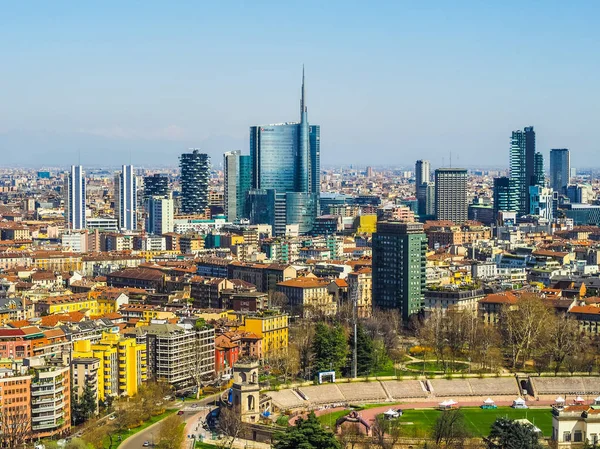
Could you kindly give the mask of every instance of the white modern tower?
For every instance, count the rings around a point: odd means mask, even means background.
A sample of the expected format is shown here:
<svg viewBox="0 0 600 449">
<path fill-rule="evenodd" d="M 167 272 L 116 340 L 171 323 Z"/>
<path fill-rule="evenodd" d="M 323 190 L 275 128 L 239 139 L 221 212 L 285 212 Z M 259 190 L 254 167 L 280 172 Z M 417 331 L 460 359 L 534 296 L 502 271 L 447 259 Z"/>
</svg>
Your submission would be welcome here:
<svg viewBox="0 0 600 449">
<path fill-rule="evenodd" d="M 173 199 L 167 196 L 152 196 L 146 200 L 146 210 L 147 214 L 146 219 L 146 232 L 152 235 L 160 235 L 174 231 L 174 208 Z"/>
<path fill-rule="evenodd" d="M 82 166 L 72 166 L 65 182 L 65 221 L 68 229 L 75 230 L 85 229 L 86 225 L 86 205 L 85 178 Z"/>
<path fill-rule="evenodd" d="M 133 165 L 122 165 L 122 171 L 115 176 L 115 212 L 120 230 L 137 230 L 137 183 Z"/>
</svg>

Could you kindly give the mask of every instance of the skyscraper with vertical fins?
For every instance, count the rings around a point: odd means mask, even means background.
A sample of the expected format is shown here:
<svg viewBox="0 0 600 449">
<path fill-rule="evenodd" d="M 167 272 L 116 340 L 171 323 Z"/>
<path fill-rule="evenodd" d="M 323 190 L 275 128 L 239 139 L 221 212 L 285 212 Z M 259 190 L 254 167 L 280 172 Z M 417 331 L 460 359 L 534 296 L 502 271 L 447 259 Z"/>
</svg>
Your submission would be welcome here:
<svg viewBox="0 0 600 449">
<path fill-rule="evenodd" d="M 300 121 L 256 126 L 250 127 L 250 153 L 252 168 L 252 192 L 249 196 L 250 202 L 248 210 L 252 221 L 264 220 L 265 215 L 271 218 L 269 220 L 276 235 L 284 234 L 286 224 L 298 224 L 300 233 L 305 234 L 311 231 L 317 214 L 320 190 L 320 126 L 309 124 L 304 71 L 303 67 L 300 107 Z M 274 199 L 270 202 L 267 198 Z"/>
</svg>

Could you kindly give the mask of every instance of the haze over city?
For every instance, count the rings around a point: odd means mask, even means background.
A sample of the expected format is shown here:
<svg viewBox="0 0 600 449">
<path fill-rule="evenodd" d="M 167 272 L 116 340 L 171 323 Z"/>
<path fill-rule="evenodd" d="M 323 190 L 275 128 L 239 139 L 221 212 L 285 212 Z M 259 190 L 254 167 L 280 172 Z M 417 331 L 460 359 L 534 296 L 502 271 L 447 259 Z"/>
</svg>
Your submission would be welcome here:
<svg viewBox="0 0 600 449">
<path fill-rule="evenodd" d="M 537 149 L 547 155 L 550 148 L 571 148 L 573 166 L 588 165 L 598 149 L 594 131 L 600 100 L 596 82 L 599 66 L 598 58 L 592 57 L 600 42 L 597 2 L 580 1 L 576 7 L 564 2 L 455 2 L 379 2 L 368 7 L 363 2 L 307 2 L 301 4 L 236 2 L 207 4 L 194 2 L 126 4 L 119 2 L 88 3 L 66 2 L 3 5 L 0 21 L 0 48 L 2 56 L 0 115 L 0 154 L 3 165 L 29 166 L 82 164 L 88 166 L 117 165 L 131 162 L 138 166 L 177 166 L 179 154 L 190 147 L 202 149 L 218 164 L 224 151 L 237 150 L 248 151 L 248 126 L 297 119 L 302 65 L 306 67 L 309 120 L 322 126 L 322 164 L 412 165 L 416 156 L 431 160 L 434 166 L 447 165 L 452 151 L 454 164 L 469 167 L 507 167 L 511 131 L 533 124 L 537 132 Z"/>
</svg>

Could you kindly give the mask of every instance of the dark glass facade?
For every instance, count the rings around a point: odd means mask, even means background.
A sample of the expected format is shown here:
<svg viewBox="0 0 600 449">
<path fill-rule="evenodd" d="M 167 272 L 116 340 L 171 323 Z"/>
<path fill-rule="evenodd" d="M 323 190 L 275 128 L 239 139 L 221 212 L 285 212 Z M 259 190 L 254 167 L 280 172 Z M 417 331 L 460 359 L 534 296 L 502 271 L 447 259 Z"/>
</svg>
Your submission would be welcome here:
<svg viewBox="0 0 600 449">
<path fill-rule="evenodd" d="M 494 220 L 496 220 L 498 215 L 498 211 L 514 211 L 513 206 L 511 203 L 511 190 L 510 188 L 511 182 L 510 178 L 506 177 L 502 177 L 498 178 L 494 178 L 493 193 L 493 200 Z"/>
</svg>

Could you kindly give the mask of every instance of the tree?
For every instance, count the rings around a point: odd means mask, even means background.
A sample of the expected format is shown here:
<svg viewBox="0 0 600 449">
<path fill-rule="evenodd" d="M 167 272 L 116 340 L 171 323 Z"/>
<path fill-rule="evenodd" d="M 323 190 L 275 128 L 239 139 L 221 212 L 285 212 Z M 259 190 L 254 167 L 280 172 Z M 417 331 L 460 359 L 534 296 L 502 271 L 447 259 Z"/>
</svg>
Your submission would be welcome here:
<svg viewBox="0 0 600 449">
<path fill-rule="evenodd" d="M 344 331 L 340 325 L 336 325 L 330 326 L 322 322 L 316 324 L 314 340 L 312 348 L 314 360 L 313 367 L 313 376 L 320 372 L 333 370 L 339 373 L 346 363 L 347 357 L 348 347 Z"/>
<path fill-rule="evenodd" d="M 401 436 L 401 428 L 398 420 L 393 421 L 385 419 L 385 417 L 379 414 L 376 418 L 371 428 L 372 439 L 373 445 L 382 449 L 393 449 Z"/>
<path fill-rule="evenodd" d="M 278 308 L 283 310 L 286 309 L 289 304 L 289 299 L 285 293 L 276 291 L 271 291 L 269 295 L 269 308 Z"/>
<path fill-rule="evenodd" d="M 531 295 L 525 295 L 518 300 L 516 309 L 511 309 L 507 307 L 503 308 L 500 315 L 504 339 L 505 343 L 511 352 L 512 365 L 515 369 L 520 362 L 521 366 L 535 348 L 547 341 L 549 332 L 550 325 L 554 316 L 552 311 L 550 311 L 548 305 L 539 296 Z"/>
<path fill-rule="evenodd" d="M 225 436 L 223 443 L 219 446 L 226 448 L 231 449 L 236 439 L 241 434 L 243 427 L 240 417 L 236 411 L 227 407 L 221 407 L 219 410 L 219 414 L 217 426 L 217 430 Z"/>
<path fill-rule="evenodd" d="M 538 434 L 534 431 L 534 427 L 529 424 L 522 424 L 506 418 L 498 418 L 492 425 L 490 434 L 486 440 L 487 445 L 489 449 L 540 449 L 543 447 L 538 440 Z"/>
<path fill-rule="evenodd" d="M 463 448 L 465 441 L 470 435 L 465 422 L 464 416 L 459 409 L 445 411 L 439 416 L 434 425 L 432 433 L 432 437 L 438 447 L 457 448 Z"/>
<path fill-rule="evenodd" d="M 157 447 L 160 449 L 178 449 L 181 447 L 184 440 L 184 424 L 180 416 L 173 414 L 163 420 L 158 430 Z"/>
<path fill-rule="evenodd" d="M 299 363 L 304 378 L 308 379 L 312 371 L 312 354 L 315 331 L 313 323 L 308 320 L 301 320 L 297 325 L 290 328 L 290 333 L 289 337 L 290 343 L 290 347 L 296 348 L 298 353 Z"/>
<path fill-rule="evenodd" d="M 374 368 L 374 346 L 373 341 L 365 331 L 364 327 L 360 323 L 357 327 L 357 376 L 368 376 Z M 354 333 L 351 333 L 349 340 L 349 345 L 352 349 L 354 345 Z M 353 359 L 353 354 L 351 350 L 348 358 L 350 367 L 352 367 Z M 352 369 L 350 371 L 352 374 Z"/>
<path fill-rule="evenodd" d="M 96 396 L 89 382 L 86 381 L 81 398 L 78 400 L 73 396 L 72 415 L 72 423 L 75 425 L 79 425 L 85 422 L 97 413 L 97 405 Z"/>
<path fill-rule="evenodd" d="M 30 437 L 31 432 L 30 423 L 30 418 L 27 412 L 27 406 L 13 406 L 5 405 L 0 412 L 0 447 L 16 448 L 22 446 L 26 440 Z"/>
<path fill-rule="evenodd" d="M 341 445 L 336 439 L 334 434 L 322 428 L 314 413 L 312 411 L 306 419 L 298 419 L 295 426 L 289 428 L 284 432 L 279 432 L 274 435 L 274 449 L 341 449 Z"/>
<path fill-rule="evenodd" d="M 285 352 L 283 350 L 276 353 L 269 358 L 269 364 L 271 367 L 273 373 L 283 377 L 283 381 L 286 383 L 291 379 L 296 377 L 300 369 L 298 347 L 290 345 Z"/>
<path fill-rule="evenodd" d="M 548 349 L 554 362 L 554 368 L 555 376 L 559 372 L 564 362 L 566 357 L 574 352 L 579 340 L 580 333 L 579 326 L 576 320 L 572 319 L 559 317 L 554 319 L 550 327 L 550 336 L 547 341 L 549 345 Z"/>
</svg>

